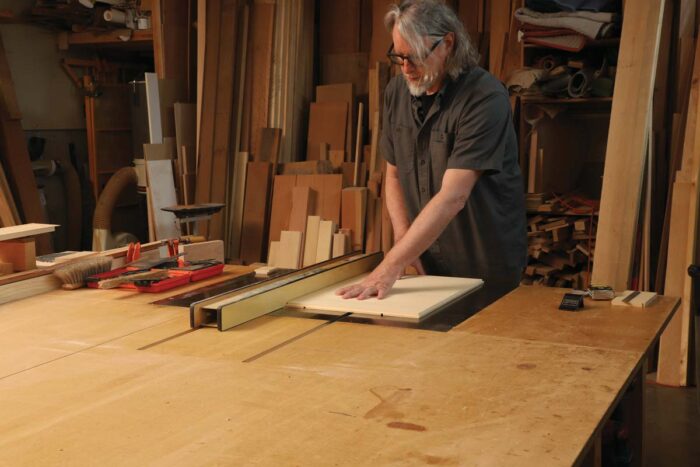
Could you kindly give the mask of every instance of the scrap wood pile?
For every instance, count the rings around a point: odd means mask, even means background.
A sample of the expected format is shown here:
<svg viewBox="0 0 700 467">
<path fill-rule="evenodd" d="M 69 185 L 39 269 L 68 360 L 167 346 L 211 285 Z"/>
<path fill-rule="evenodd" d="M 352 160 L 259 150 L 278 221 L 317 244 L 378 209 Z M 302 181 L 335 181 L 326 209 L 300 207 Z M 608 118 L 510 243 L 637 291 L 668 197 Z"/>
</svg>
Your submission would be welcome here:
<svg viewBox="0 0 700 467">
<path fill-rule="evenodd" d="M 587 288 L 594 255 L 597 224 L 597 202 L 576 196 L 555 197 L 545 200 L 543 195 L 527 195 L 527 210 L 543 214 L 532 214 L 528 219 L 528 254 L 530 259 L 523 276 L 522 284 L 531 285 L 543 285 L 560 287 Z"/>
</svg>

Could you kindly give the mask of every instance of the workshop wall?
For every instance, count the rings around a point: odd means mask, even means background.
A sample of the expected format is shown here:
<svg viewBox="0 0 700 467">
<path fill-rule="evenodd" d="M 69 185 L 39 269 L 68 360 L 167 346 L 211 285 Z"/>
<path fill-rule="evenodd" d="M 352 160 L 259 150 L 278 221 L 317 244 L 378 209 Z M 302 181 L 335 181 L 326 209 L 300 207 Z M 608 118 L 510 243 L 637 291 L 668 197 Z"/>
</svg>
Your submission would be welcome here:
<svg viewBox="0 0 700 467">
<path fill-rule="evenodd" d="M 10 66 L 19 105 L 22 115 L 22 126 L 26 130 L 85 129 L 85 124 L 82 95 L 60 67 L 61 54 L 57 46 L 55 33 L 48 29 L 24 24 L 1 24 L 0 31 Z M 34 4 L 34 0 L 0 0 L 0 8 L 12 10 L 17 18 Z"/>
</svg>

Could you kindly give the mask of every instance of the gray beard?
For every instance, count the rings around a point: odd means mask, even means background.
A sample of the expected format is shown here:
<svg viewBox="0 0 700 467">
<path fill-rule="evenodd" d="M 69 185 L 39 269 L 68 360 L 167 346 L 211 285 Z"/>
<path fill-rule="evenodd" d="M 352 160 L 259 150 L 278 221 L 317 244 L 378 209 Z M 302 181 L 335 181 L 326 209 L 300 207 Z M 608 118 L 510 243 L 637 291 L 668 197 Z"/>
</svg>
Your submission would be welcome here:
<svg viewBox="0 0 700 467">
<path fill-rule="evenodd" d="M 405 75 L 402 75 L 411 95 L 415 97 L 419 97 L 426 93 L 428 89 L 430 89 L 434 83 L 438 75 L 437 73 L 431 73 L 426 73 L 417 85 L 412 83 L 407 79 Z"/>
</svg>

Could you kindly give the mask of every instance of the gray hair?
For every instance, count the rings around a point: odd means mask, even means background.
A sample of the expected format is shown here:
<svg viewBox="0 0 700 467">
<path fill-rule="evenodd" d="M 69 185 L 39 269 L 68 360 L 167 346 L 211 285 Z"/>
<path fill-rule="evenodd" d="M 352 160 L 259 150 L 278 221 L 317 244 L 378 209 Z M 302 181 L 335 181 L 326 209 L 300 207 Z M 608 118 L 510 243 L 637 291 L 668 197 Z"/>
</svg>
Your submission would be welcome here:
<svg viewBox="0 0 700 467">
<path fill-rule="evenodd" d="M 406 0 L 398 4 L 392 4 L 384 19 L 385 26 L 391 32 L 395 26 L 403 38 L 408 42 L 419 57 L 426 57 L 429 51 L 423 40 L 426 37 L 440 38 L 451 31 L 455 36 L 452 54 L 447 60 L 445 65 L 447 74 L 455 80 L 463 70 L 478 64 L 479 54 L 471 42 L 463 25 L 452 9 L 439 0 Z"/>
</svg>

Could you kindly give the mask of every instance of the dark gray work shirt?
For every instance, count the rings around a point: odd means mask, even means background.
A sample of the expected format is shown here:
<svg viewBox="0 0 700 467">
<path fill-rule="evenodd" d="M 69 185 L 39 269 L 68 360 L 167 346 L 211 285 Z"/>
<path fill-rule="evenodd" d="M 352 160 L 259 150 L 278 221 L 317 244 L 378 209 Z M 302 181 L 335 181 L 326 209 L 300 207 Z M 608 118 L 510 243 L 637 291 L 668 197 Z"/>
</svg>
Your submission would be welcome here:
<svg viewBox="0 0 700 467">
<path fill-rule="evenodd" d="M 439 238 L 421 257 L 427 274 L 479 278 L 496 280 L 525 266 L 527 255 L 526 220 L 523 182 L 518 162 L 516 137 L 514 132 L 508 95 L 503 85 L 482 68 L 473 68 L 461 74 L 457 80 L 449 80 L 438 93 L 430 109 L 421 109 L 421 100 L 411 96 L 402 75 L 392 79 L 385 91 L 383 126 L 380 145 L 382 154 L 387 161 L 396 166 L 411 223 L 440 188 L 446 169 L 469 169 L 483 171 L 465 206 L 449 224 Z"/>
</svg>

